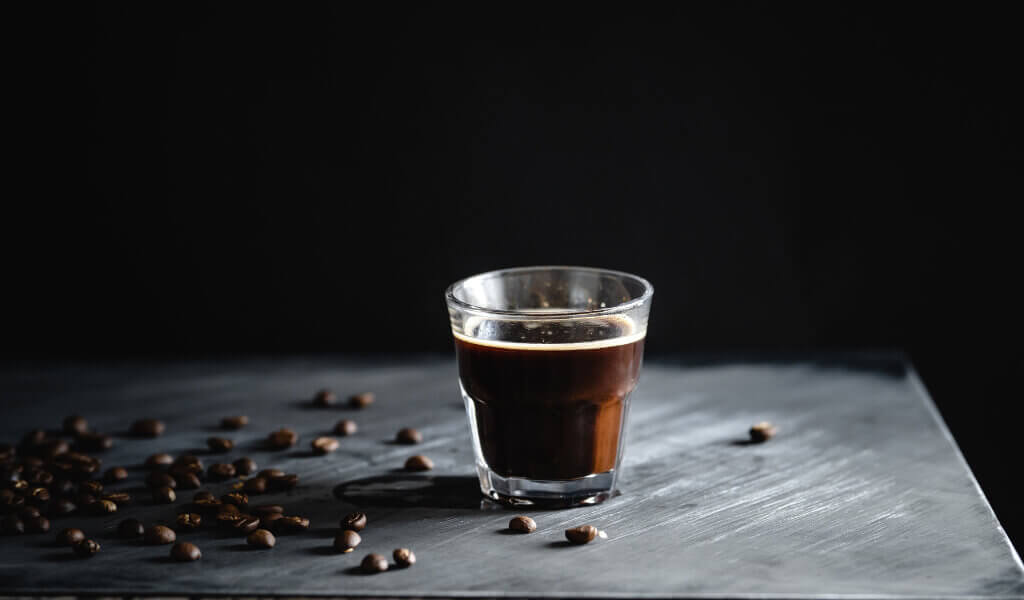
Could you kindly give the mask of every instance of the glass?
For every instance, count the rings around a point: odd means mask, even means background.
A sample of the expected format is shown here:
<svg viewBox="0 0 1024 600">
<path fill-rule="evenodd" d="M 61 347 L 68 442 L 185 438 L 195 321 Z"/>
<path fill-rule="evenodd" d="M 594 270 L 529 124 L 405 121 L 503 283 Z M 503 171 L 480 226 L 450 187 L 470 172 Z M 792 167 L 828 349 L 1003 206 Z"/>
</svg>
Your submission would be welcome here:
<svg viewBox="0 0 1024 600">
<path fill-rule="evenodd" d="M 629 398 L 639 375 L 653 287 L 644 279 L 621 272 L 581 267 L 544 266 L 507 269 L 476 275 L 452 284 L 445 293 L 455 342 L 460 384 L 469 419 L 481 489 L 486 496 L 504 503 L 559 507 L 602 502 L 614 492 L 621 462 Z"/>
</svg>

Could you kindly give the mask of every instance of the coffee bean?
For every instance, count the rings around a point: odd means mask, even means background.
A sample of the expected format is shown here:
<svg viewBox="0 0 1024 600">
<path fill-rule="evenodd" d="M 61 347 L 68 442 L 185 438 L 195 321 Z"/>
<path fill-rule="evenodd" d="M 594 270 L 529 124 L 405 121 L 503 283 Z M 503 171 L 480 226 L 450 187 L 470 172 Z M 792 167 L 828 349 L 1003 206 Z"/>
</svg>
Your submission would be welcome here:
<svg viewBox="0 0 1024 600">
<path fill-rule="evenodd" d="M 80 433 L 84 433 L 88 431 L 88 423 L 85 418 L 79 415 L 72 415 L 65 418 L 63 422 L 63 431 L 67 434 L 72 435 Z"/>
<path fill-rule="evenodd" d="M 764 442 L 774 437 L 777 432 L 776 426 L 769 422 L 765 421 L 754 424 L 750 429 L 749 432 L 751 442 L 758 443 Z"/>
<path fill-rule="evenodd" d="M 152 494 L 153 502 L 161 504 L 168 504 L 176 502 L 176 492 L 171 487 L 165 486 L 153 490 Z"/>
<path fill-rule="evenodd" d="M 285 474 L 279 477 L 275 477 L 268 479 L 268 488 L 275 490 L 289 490 L 295 488 L 298 483 L 298 476 L 295 474 Z"/>
<path fill-rule="evenodd" d="M 25 526 L 26 533 L 47 533 L 50 529 L 50 522 L 46 517 L 40 516 L 24 520 Z"/>
<path fill-rule="evenodd" d="M 423 455 L 415 455 L 406 460 L 404 467 L 408 471 L 425 471 L 433 469 L 434 465 L 432 460 Z"/>
<path fill-rule="evenodd" d="M 170 555 L 174 560 L 181 562 L 189 562 L 199 560 L 201 557 L 201 550 L 195 545 L 188 542 L 178 542 L 171 548 Z"/>
<path fill-rule="evenodd" d="M 244 415 L 239 415 L 237 416 L 231 416 L 222 418 L 221 423 L 221 428 L 229 430 L 237 430 L 242 428 L 249 424 L 249 418 Z"/>
<path fill-rule="evenodd" d="M 200 473 L 204 471 L 202 460 L 198 456 L 187 454 L 178 456 L 171 465 L 191 472 Z"/>
<path fill-rule="evenodd" d="M 176 528 L 179 530 L 192 530 L 197 528 L 201 525 L 202 519 L 200 514 L 187 512 L 176 515 Z"/>
<path fill-rule="evenodd" d="M 76 494 L 75 499 L 79 507 L 87 508 L 96 503 L 100 499 L 90 494 L 80 492 Z"/>
<path fill-rule="evenodd" d="M 245 481 L 243 488 L 246 493 L 253 494 L 261 494 L 266 492 L 268 483 L 266 479 L 262 477 L 256 477 Z"/>
<path fill-rule="evenodd" d="M 279 505 L 258 505 L 250 508 L 251 513 L 262 518 L 272 514 L 283 514 L 284 508 Z"/>
<path fill-rule="evenodd" d="M 280 450 L 294 446 L 297 442 L 299 438 L 298 434 L 292 430 L 287 428 L 283 428 L 273 432 L 268 436 L 268 443 L 271 448 Z"/>
<path fill-rule="evenodd" d="M 245 493 L 239 492 L 230 492 L 230 493 L 223 495 L 220 499 L 223 504 L 235 506 L 241 510 L 247 509 L 249 502 L 249 498 Z"/>
<path fill-rule="evenodd" d="M 308 530 L 310 523 L 308 518 L 297 516 L 283 516 L 275 521 L 275 528 L 280 533 L 298 533 Z"/>
<path fill-rule="evenodd" d="M 85 539 L 84 533 L 82 530 L 75 528 L 68 528 L 61 531 L 56 538 L 56 544 L 63 546 L 70 546 L 79 542 Z"/>
<path fill-rule="evenodd" d="M 64 516 L 72 513 L 77 510 L 77 506 L 71 501 L 64 498 L 60 498 L 51 501 L 47 511 L 49 516 L 54 517 Z"/>
<path fill-rule="evenodd" d="M 74 553 L 80 557 L 87 558 L 94 556 L 101 551 L 101 545 L 92 539 L 85 539 L 79 542 L 78 542 L 72 546 Z"/>
<path fill-rule="evenodd" d="M 13 490 L 5 489 L 0 491 L 0 507 L 6 511 L 11 510 L 19 506 L 24 506 L 24 497 Z"/>
<path fill-rule="evenodd" d="M 240 511 L 237 506 L 226 504 L 221 503 L 217 514 L 240 514 Z"/>
<path fill-rule="evenodd" d="M 384 572 L 388 569 L 388 561 L 384 556 L 377 554 L 370 554 L 365 557 L 361 563 L 361 568 L 363 572 L 368 574 Z"/>
<path fill-rule="evenodd" d="M 101 497 L 102 500 L 107 500 L 111 501 L 120 506 L 130 503 L 133 500 L 130 494 L 123 492 L 115 492 L 106 494 Z"/>
<path fill-rule="evenodd" d="M 393 551 L 393 558 L 397 566 L 404 568 L 412 566 L 416 561 L 415 554 L 410 550 L 406 548 L 400 548 Z"/>
<path fill-rule="evenodd" d="M 334 540 L 334 548 L 339 551 L 345 553 L 352 552 L 361 542 L 361 536 L 353 530 L 344 530 L 337 534 Z"/>
<path fill-rule="evenodd" d="M 202 500 L 215 500 L 216 496 L 210 492 L 204 490 L 195 493 L 193 497 L 193 502 L 198 502 Z"/>
<path fill-rule="evenodd" d="M 336 439 L 328 437 L 318 437 L 311 442 L 311 447 L 314 454 L 323 455 L 336 451 L 339 447 L 339 443 Z"/>
<path fill-rule="evenodd" d="M 48 489 L 44 487 L 38 487 L 31 489 L 26 497 L 26 501 L 37 507 L 46 505 L 51 500 L 51 495 Z"/>
<path fill-rule="evenodd" d="M 109 500 L 100 500 L 89 505 L 90 511 L 98 515 L 114 514 L 118 508 L 117 504 Z"/>
<path fill-rule="evenodd" d="M 248 476 L 255 472 L 257 468 L 257 465 L 254 460 L 248 457 L 242 457 L 234 461 L 233 466 L 235 467 L 237 474 L 241 475 Z"/>
<path fill-rule="evenodd" d="M 521 533 L 531 533 L 535 531 L 537 527 L 535 522 L 532 518 L 525 516 L 517 516 L 510 520 L 508 527 L 510 530 Z"/>
<path fill-rule="evenodd" d="M 222 510 L 218 512 L 215 518 L 216 525 L 226 529 L 234 529 L 236 523 L 244 517 L 235 507 L 231 506 L 235 510 Z"/>
<path fill-rule="evenodd" d="M 22 494 L 27 493 L 32 485 L 27 480 L 21 479 L 11 484 L 10 489 L 15 492 Z"/>
<path fill-rule="evenodd" d="M 207 439 L 207 445 L 212 452 L 219 453 L 225 453 L 230 451 L 234 446 L 234 442 L 230 439 L 218 437 L 211 437 Z"/>
<path fill-rule="evenodd" d="M 108 450 L 113 447 L 114 441 L 112 436 L 105 434 L 90 432 L 76 434 L 76 446 L 82 450 L 98 452 Z"/>
<path fill-rule="evenodd" d="M 26 453 L 35 449 L 44 444 L 49 439 L 47 434 L 44 430 L 36 429 L 28 432 L 23 436 L 19 445 L 22 451 Z"/>
<path fill-rule="evenodd" d="M 361 512 L 355 512 L 347 515 L 340 521 L 340 528 L 344 530 L 362 531 L 367 526 L 367 516 Z"/>
<path fill-rule="evenodd" d="M 152 489 L 166 487 L 175 488 L 177 484 L 176 480 L 170 475 L 164 472 L 155 471 L 148 476 L 145 481 L 146 486 Z"/>
<path fill-rule="evenodd" d="M 119 536 L 126 539 L 130 539 L 137 538 L 144 535 L 145 529 L 142 523 L 138 519 L 130 518 L 120 522 L 117 529 Z"/>
<path fill-rule="evenodd" d="M 176 539 L 176 535 L 174 531 L 168 527 L 160 525 L 155 525 L 145 530 L 145 543 L 152 545 L 160 545 L 173 543 Z"/>
<path fill-rule="evenodd" d="M 349 398 L 349 405 L 353 408 L 361 409 L 367 407 L 375 401 L 375 396 L 373 393 L 366 392 L 354 395 Z"/>
<path fill-rule="evenodd" d="M 135 435 L 145 437 L 157 437 L 163 434 L 165 430 L 165 425 L 162 421 L 155 419 L 141 419 L 134 422 L 131 427 L 131 432 Z"/>
<path fill-rule="evenodd" d="M 417 444 L 422 442 L 422 434 L 417 430 L 413 428 L 402 428 L 396 435 L 396 442 L 403 444 Z"/>
<path fill-rule="evenodd" d="M 271 532 L 265 529 L 257 529 L 247 536 L 247 543 L 251 546 L 256 548 L 265 549 L 273 548 L 276 543 L 276 538 Z"/>
<path fill-rule="evenodd" d="M 41 512 L 37 507 L 33 506 L 25 506 L 17 513 L 23 521 L 29 519 L 36 518 L 41 516 Z"/>
<path fill-rule="evenodd" d="M 127 470 L 123 467 L 112 467 L 104 473 L 104 480 L 109 483 L 114 483 L 124 481 L 128 476 Z"/>
<path fill-rule="evenodd" d="M 157 453 L 149 456 L 144 462 L 144 466 L 150 468 L 159 468 L 168 466 L 174 463 L 174 459 L 169 453 Z"/>
<path fill-rule="evenodd" d="M 96 496 L 100 496 L 103 491 L 103 485 L 98 481 L 91 480 L 81 482 L 78 487 L 78 490 L 83 493 L 87 493 Z"/>
<path fill-rule="evenodd" d="M 349 436 L 355 434 L 358 429 L 356 422 L 348 419 L 345 419 L 340 421 L 335 425 L 334 430 L 335 433 L 342 436 Z"/>
<path fill-rule="evenodd" d="M 283 477 L 286 473 L 279 469 L 269 468 L 271 469 L 265 469 L 259 472 L 257 476 L 263 477 L 269 480 L 278 477 Z"/>
<path fill-rule="evenodd" d="M 336 397 L 332 391 L 327 389 L 321 389 L 313 396 L 313 405 L 319 407 L 326 407 L 335 403 Z"/>
<path fill-rule="evenodd" d="M 221 510 L 223 506 L 219 499 L 213 498 L 203 498 L 193 501 L 192 506 L 193 510 L 201 512 L 205 514 L 215 514 Z"/>
<path fill-rule="evenodd" d="M 70 449 L 68 443 L 63 440 L 56 439 L 47 441 L 38 451 L 38 454 L 49 459 L 53 459 L 63 454 L 67 453 Z"/>
<path fill-rule="evenodd" d="M 597 530 L 594 526 L 588 525 L 583 525 L 574 528 L 566 529 L 564 533 L 567 540 L 573 544 L 581 545 L 592 541 L 597 534 Z"/>
<path fill-rule="evenodd" d="M 232 464 L 226 463 L 215 463 L 210 466 L 207 472 L 208 477 L 212 480 L 216 481 L 220 481 L 235 477 L 236 473 L 236 469 Z"/>
<path fill-rule="evenodd" d="M 244 534 L 248 534 L 253 532 L 259 528 L 261 522 L 260 519 L 252 515 L 245 514 L 241 514 L 237 520 L 233 524 L 234 529 L 240 533 Z"/>
<path fill-rule="evenodd" d="M 261 524 L 266 528 L 274 528 L 274 522 L 275 522 L 285 516 L 281 513 L 270 513 L 265 515 L 261 515 Z"/>
<path fill-rule="evenodd" d="M 61 479 L 54 482 L 50 487 L 52 494 L 68 496 L 73 495 L 76 488 L 75 484 L 70 479 Z"/>
<path fill-rule="evenodd" d="M 173 476 L 177 484 L 176 489 L 190 490 L 197 489 L 202 485 L 198 475 L 192 472 L 175 472 Z"/>
<path fill-rule="evenodd" d="M 16 515 L 11 514 L 4 517 L 0 522 L 0 535 L 18 535 L 24 533 L 25 529 L 24 522 Z"/>
</svg>

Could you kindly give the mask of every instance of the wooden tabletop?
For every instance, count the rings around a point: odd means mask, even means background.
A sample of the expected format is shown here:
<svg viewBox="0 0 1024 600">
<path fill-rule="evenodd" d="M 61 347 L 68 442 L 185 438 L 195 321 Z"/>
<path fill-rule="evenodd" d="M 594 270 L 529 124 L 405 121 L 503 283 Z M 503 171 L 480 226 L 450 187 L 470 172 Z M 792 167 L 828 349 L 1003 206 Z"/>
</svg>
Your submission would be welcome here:
<svg viewBox="0 0 1024 600">
<path fill-rule="evenodd" d="M 223 416 L 245 413 L 252 419 L 248 428 L 228 434 L 238 445 L 226 458 L 250 456 L 262 467 L 277 467 L 301 475 L 297 490 L 259 497 L 312 520 L 309 533 L 280 537 L 274 550 L 253 551 L 238 537 L 211 528 L 178 536 L 201 547 L 202 560 L 185 564 L 171 562 L 167 548 L 117 540 L 112 531 L 123 517 L 170 524 L 176 507 L 140 501 L 109 517 L 72 516 L 54 520 L 52 534 L 0 538 L 0 596 L 53 595 L 500 597 L 791 598 L 1024 598 L 1024 570 L 918 378 L 899 355 L 832 356 L 776 361 L 709 360 L 653 361 L 645 366 L 632 402 L 620 496 L 598 506 L 558 511 L 511 511 L 482 500 L 474 473 L 471 443 L 452 361 L 434 358 L 373 362 L 337 358 L 74 365 L 8 365 L 0 369 L 0 441 L 15 442 L 30 428 L 58 428 L 65 414 L 81 413 L 95 429 L 117 434 L 115 447 L 101 455 L 105 466 L 127 465 L 132 476 L 120 488 L 141 492 L 143 458 L 158 451 L 180 454 L 202 448 Z M 411 547 L 419 559 L 414 567 L 371 576 L 358 574 L 357 564 L 369 551 L 389 555 L 395 547 Z M 361 546 L 351 554 L 336 554 L 331 546 L 339 518 L 357 509 L 370 517 Z M 374 390 L 378 401 L 366 410 L 313 408 L 308 399 L 322 386 L 346 393 Z M 103 545 L 101 554 L 84 561 L 52 543 L 56 530 L 77 525 Z M 329 456 L 312 456 L 308 444 L 343 418 L 356 419 L 360 429 Z M 261 444 L 269 430 L 291 425 L 303 436 L 297 448 L 274 453 Z M 165 436 L 144 440 L 123 435 L 132 419 L 158 417 L 168 424 Z M 589 522 L 609 536 L 578 548 L 564 544 L 563 529 Z M 749 425 L 762 419 L 778 424 L 779 436 L 762 445 L 743 444 Z M 437 467 L 427 474 L 406 474 L 399 467 L 413 453 L 430 455 Z M 535 518 L 539 530 L 527 536 L 506 533 L 507 520 L 522 512 Z M 415 448 L 392 443 L 396 430 L 407 425 L 421 429 L 425 441 Z M 229 490 L 230 482 L 204 487 L 219 494 Z M 207 465 L 222 458 L 204 454 Z"/>
</svg>

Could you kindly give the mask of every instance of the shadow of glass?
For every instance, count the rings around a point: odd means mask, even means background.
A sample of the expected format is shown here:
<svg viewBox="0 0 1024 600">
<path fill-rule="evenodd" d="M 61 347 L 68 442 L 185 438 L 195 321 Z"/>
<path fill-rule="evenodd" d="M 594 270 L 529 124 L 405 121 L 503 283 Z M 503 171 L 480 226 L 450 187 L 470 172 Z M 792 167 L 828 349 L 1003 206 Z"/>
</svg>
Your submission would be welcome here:
<svg viewBox="0 0 1024 600">
<path fill-rule="evenodd" d="M 430 476 L 393 473 L 344 482 L 335 487 L 333 491 L 336 498 L 357 505 L 370 505 L 392 507 L 424 507 L 478 509 L 480 505 L 480 492 L 477 478 L 470 476 Z"/>
</svg>

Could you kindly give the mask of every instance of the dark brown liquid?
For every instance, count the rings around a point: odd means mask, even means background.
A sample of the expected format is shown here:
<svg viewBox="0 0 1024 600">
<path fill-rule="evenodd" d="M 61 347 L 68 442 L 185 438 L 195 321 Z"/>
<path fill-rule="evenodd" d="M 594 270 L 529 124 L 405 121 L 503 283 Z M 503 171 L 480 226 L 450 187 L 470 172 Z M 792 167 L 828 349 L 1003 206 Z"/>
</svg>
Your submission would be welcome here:
<svg viewBox="0 0 1024 600">
<path fill-rule="evenodd" d="M 623 427 L 627 397 L 634 387 L 641 364 L 644 339 L 626 338 L 626 343 L 615 345 L 613 340 L 623 336 L 622 321 L 607 319 L 552 328 L 506 323 L 480 325 L 503 328 L 501 339 L 521 340 L 522 346 L 489 345 L 457 337 L 456 346 L 461 383 L 473 402 L 476 427 L 483 455 L 490 469 L 502 476 L 554 480 L 575 479 L 615 468 Z M 607 345 L 571 346 L 567 349 L 544 349 L 567 343 L 595 342 L 608 339 Z"/>
</svg>

